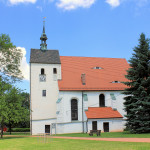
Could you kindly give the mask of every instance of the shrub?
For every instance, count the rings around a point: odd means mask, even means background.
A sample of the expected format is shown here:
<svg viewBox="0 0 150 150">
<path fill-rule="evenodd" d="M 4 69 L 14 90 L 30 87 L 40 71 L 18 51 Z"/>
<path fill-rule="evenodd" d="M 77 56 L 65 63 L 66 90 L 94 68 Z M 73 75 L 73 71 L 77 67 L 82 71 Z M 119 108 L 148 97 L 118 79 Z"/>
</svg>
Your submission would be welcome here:
<svg viewBox="0 0 150 150">
<path fill-rule="evenodd" d="M 12 127 L 11 132 L 30 132 L 30 128 L 13 128 Z M 9 128 L 8 131 L 6 132 L 9 132 Z"/>
</svg>

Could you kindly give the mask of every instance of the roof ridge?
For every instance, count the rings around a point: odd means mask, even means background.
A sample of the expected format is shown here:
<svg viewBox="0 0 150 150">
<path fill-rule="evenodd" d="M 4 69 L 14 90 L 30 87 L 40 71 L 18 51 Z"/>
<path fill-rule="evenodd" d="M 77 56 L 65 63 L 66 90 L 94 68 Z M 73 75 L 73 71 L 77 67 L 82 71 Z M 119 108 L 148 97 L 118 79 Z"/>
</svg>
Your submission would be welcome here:
<svg viewBox="0 0 150 150">
<path fill-rule="evenodd" d="M 107 107 L 87 107 L 90 108 L 111 108 L 113 107 L 109 107 L 105 106 Z"/>
<path fill-rule="evenodd" d="M 47 51 L 60 51 L 57 49 L 47 49 Z M 30 49 L 33 50 L 40 50 L 41 52 L 41 49 L 33 48 Z"/>
<path fill-rule="evenodd" d="M 73 57 L 78 58 L 76 57 L 81 58 L 102 58 L 115 59 L 125 59 L 126 61 L 126 58 L 117 58 L 105 57 L 93 57 L 87 56 L 89 57 L 85 56 L 59 56 L 62 57 Z"/>
</svg>

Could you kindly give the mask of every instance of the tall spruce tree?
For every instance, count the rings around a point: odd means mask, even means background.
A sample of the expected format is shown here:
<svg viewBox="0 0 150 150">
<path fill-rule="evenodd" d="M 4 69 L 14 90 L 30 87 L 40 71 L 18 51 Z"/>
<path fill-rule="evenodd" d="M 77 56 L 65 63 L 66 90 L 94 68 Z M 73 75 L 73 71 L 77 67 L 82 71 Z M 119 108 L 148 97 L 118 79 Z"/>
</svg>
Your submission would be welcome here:
<svg viewBox="0 0 150 150">
<path fill-rule="evenodd" d="M 127 73 L 126 78 L 130 81 L 125 82 L 123 83 L 129 87 L 125 89 L 124 94 L 126 95 L 124 104 L 125 106 L 125 110 L 127 113 L 126 118 L 127 116 L 127 124 L 126 124 L 131 133 L 150 133 L 150 41 L 145 36 L 145 34 L 141 33 L 139 41 L 139 45 L 134 48 L 133 50 L 134 52 L 132 57 L 129 61 L 130 67 L 127 71 Z"/>
</svg>

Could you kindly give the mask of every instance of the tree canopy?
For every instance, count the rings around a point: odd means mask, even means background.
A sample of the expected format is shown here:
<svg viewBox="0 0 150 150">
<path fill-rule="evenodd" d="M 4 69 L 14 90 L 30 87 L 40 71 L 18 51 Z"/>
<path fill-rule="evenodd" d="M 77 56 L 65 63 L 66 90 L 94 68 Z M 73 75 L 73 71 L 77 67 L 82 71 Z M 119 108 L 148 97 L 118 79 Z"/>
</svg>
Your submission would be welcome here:
<svg viewBox="0 0 150 150">
<path fill-rule="evenodd" d="M 20 63 L 22 58 L 22 54 L 20 49 L 17 49 L 15 45 L 14 46 L 12 42 L 9 36 L 10 35 L 2 34 L 0 36 L 0 70 L 1 76 L 8 76 L 12 78 L 13 79 L 22 78 L 22 74 L 20 68 Z"/>
<path fill-rule="evenodd" d="M 3 134 L 3 128 L 5 124 L 9 124 L 11 128 L 11 124 L 13 123 L 17 123 L 25 120 L 29 120 L 29 116 L 30 112 L 28 107 L 28 110 L 27 107 L 23 106 L 28 102 L 25 103 L 25 97 L 21 95 L 22 91 L 14 87 L 10 81 L 14 81 L 22 79 L 22 74 L 20 68 L 20 63 L 22 59 L 22 53 L 20 49 L 16 48 L 16 46 L 12 43 L 10 38 L 9 35 L 3 34 L 1 34 L 0 37 L 0 125 L 2 129 L 1 132 L 1 138 Z M 11 80 L 5 80 L 7 79 L 13 79 Z"/>
<path fill-rule="evenodd" d="M 126 118 L 127 116 L 127 126 L 132 133 L 145 133 L 150 132 L 150 40 L 144 36 L 146 35 L 142 33 L 140 36 L 139 43 L 133 50 L 134 52 L 131 59 L 129 61 L 130 67 L 127 71 L 127 73 L 126 78 L 130 81 L 123 83 L 129 87 L 125 89 L 124 94 L 126 94 L 124 105 L 125 105 L 125 110 L 127 113 Z"/>
<path fill-rule="evenodd" d="M 18 123 L 22 121 L 26 121 L 29 120 L 29 116 L 30 112 L 29 107 L 24 106 L 25 100 L 25 98 L 22 94 L 21 90 L 18 89 L 14 87 L 5 81 L 0 78 L 0 124 L 2 129 L 5 126 L 3 125 L 9 124 L 10 128 L 13 123 Z M 1 138 L 3 134 L 3 132 L 2 131 L 1 134 Z"/>
</svg>

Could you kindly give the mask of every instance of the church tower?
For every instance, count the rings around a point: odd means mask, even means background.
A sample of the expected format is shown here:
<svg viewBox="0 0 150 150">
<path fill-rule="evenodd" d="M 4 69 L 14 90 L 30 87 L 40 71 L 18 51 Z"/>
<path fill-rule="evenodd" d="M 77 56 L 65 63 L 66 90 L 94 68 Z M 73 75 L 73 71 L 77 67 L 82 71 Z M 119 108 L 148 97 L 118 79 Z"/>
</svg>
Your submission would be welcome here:
<svg viewBox="0 0 150 150">
<path fill-rule="evenodd" d="M 59 52 L 58 50 L 49 50 L 48 51 L 46 42 L 47 38 L 45 31 L 45 20 L 43 23 L 43 30 L 40 39 L 41 40 L 40 49 L 31 49 L 30 60 L 30 93 L 31 101 L 30 99 L 31 107 L 31 116 L 30 120 L 31 126 L 31 134 L 34 135 L 42 133 L 50 133 L 51 127 L 52 124 L 56 123 L 56 102 L 58 98 L 59 91 L 58 86 L 58 80 L 61 80 L 61 63 L 60 59 Z"/>
</svg>

